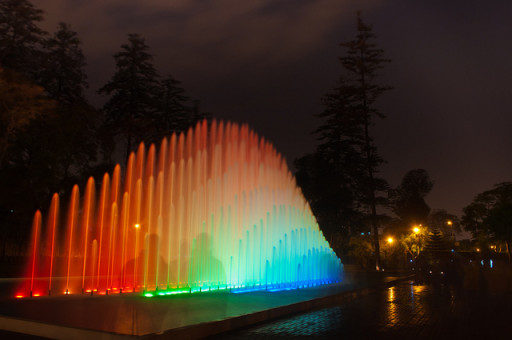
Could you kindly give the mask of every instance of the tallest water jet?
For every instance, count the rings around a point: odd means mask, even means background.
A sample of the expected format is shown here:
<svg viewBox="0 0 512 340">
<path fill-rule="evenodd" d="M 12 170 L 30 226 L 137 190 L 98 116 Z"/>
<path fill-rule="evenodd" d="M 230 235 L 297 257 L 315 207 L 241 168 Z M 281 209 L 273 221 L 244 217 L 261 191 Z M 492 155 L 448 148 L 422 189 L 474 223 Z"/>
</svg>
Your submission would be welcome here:
<svg viewBox="0 0 512 340">
<path fill-rule="evenodd" d="M 53 200 L 49 222 L 41 229 L 40 214 L 36 215 L 31 261 L 27 265 L 27 272 L 31 273 L 30 284 L 20 288 L 19 296 L 89 292 L 104 294 L 120 292 L 168 290 L 176 288 L 190 291 L 221 288 L 287 285 L 298 286 L 336 281 L 341 277 L 342 265 L 323 236 L 313 215 L 285 162 L 270 143 L 259 137 L 245 125 L 202 121 L 186 132 L 163 140 L 157 153 L 154 144 L 147 149 L 141 142 L 137 152 L 131 154 L 124 170 L 123 184 L 120 167 L 116 166 L 111 176 L 105 174 L 99 191 L 99 199 L 95 199 L 93 178 L 89 179 L 83 198 L 79 199 L 78 186 L 74 187 L 67 215 L 67 231 L 59 231 L 58 197 Z M 48 236 L 39 238 L 40 230 Z"/>
</svg>

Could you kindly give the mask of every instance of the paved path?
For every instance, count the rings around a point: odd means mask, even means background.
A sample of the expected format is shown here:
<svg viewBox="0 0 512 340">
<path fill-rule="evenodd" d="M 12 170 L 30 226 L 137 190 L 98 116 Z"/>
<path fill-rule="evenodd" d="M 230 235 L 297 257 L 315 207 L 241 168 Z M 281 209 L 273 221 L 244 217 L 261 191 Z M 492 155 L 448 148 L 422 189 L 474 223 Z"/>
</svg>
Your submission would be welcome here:
<svg viewBox="0 0 512 340">
<path fill-rule="evenodd" d="M 298 339 L 313 338 L 336 339 L 457 339 L 512 339 L 512 294 L 459 293 L 449 287 L 438 285 L 416 285 L 410 280 L 397 285 L 337 306 L 299 315 L 253 327 L 220 335 L 218 339 Z"/>
</svg>

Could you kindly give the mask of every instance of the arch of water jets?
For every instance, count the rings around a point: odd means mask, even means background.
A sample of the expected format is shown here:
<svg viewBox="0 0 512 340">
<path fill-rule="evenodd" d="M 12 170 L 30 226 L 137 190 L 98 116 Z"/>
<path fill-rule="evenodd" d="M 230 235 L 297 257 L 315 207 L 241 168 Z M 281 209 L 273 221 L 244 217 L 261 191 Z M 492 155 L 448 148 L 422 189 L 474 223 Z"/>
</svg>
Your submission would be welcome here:
<svg viewBox="0 0 512 340">
<path fill-rule="evenodd" d="M 82 195 L 77 185 L 73 186 L 66 213 L 61 215 L 58 193 L 54 195 L 45 221 L 38 210 L 34 217 L 30 258 L 26 267 L 26 280 L 17 293 L 17 297 L 82 293 L 109 294 L 123 292 L 144 292 L 148 295 L 201 291 L 215 289 L 269 289 L 292 288 L 338 281 L 344 268 L 325 239 L 308 205 L 281 155 L 277 153 L 273 146 L 244 125 L 203 121 L 184 133 L 163 140 L 157 153 L 155 144 L 146 149 L 142 142 L 137 152 L 131 154 L 124 170 L 118 164 L 111 174 L 106 173 L 98 187 L 91 176 Z"/>
</svg>

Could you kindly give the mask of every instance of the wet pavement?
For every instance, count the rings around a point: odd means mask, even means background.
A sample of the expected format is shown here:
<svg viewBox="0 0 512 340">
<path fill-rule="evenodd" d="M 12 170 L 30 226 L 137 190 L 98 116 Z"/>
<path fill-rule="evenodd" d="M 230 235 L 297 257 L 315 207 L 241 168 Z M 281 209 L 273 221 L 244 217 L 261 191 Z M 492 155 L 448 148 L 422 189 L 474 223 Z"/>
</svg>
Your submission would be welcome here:
<svg viewBox="0 0 512 340">
<path fill-rule="evenodd" d="M 512 293 L 494 293 L 456 290 L 452 287 L 440 284 L 420 285 L 410 281 L 404 281 L 393 287 L 387 288 L 340 305 L 286 318 L 237 331 L 221 334 L 215 338 L 220 339 L 303 339 L 312 338 L 335 339 L 495 339 L 512 339 Z"/>
</svg>

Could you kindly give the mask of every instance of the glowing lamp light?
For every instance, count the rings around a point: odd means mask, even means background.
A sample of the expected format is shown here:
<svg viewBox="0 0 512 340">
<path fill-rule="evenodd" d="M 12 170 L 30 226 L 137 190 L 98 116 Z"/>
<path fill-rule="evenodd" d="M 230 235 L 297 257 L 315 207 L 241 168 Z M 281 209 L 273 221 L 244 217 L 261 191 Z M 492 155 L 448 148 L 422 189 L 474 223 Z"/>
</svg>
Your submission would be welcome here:
<svg viewBox="0 0 512 340">
<path fill-rule="evenodd" d="M 15 296 L 17 298 L 23 298 L 24 296 L 20 294 Z"/>
<path fill-rule="evenodd" d="M 418 227 L 414 227 L 413 230 L 414 233 L 417 234 L 421 231 L 420 230 Z"/>
<path fill-rule="evenodd" d="M 140 228 L 140 224 L 136 223 L 138 224 L 135 224 L 135 228 L 137 229 Z"/>
<path fill-rule="evenodd" d="M 391 237 L 388 237 L 387 241 L 390 245 L 391 244 L 394 242 L 394 239 Z"/>
</svg>

